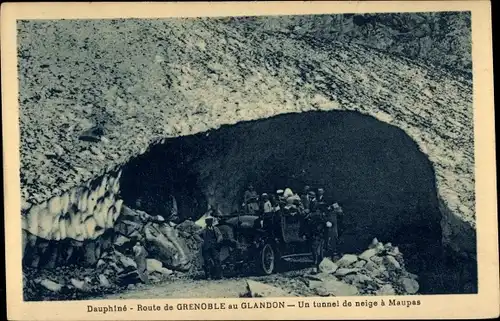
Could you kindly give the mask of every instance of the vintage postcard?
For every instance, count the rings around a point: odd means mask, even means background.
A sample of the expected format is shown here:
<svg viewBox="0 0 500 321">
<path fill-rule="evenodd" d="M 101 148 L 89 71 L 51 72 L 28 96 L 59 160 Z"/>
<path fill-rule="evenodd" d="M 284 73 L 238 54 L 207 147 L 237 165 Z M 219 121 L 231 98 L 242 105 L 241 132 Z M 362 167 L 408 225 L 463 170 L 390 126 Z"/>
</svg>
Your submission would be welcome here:
<svg viewBox="0 0 500 321">
<path fill-rule="evenodd" d="M 344 1 L 336 2 L 118 3 L 12 3 L 1 5 L 2 102 L 8 317 L 13 320 L 182 320 L 486 318 L 499 315 L 499 280 L 492 54 L 491 11 L 488 1 Z"/>
</svg>

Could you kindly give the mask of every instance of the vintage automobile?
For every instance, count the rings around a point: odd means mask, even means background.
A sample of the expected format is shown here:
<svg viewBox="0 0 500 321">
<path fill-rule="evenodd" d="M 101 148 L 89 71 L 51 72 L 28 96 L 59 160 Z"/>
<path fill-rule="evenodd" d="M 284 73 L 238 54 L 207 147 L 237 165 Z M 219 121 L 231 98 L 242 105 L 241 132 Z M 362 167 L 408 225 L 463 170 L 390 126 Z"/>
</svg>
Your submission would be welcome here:
<svg viewBox="0 0 500 321">
<path fill-rule="evenodd" d="M 221 251 L 221 260 L 223 265 L 233 265 L 235 266 L 252 264 L 259 274 L 268 275 L 281 269 L 285 260 L 301 257 L 307 258 L 311 256 L 310 247 L 307 239 L 302 237 L 304 229 L 307 229 L 307 223 L 302 214 L 291 215 L 282 211 L 277 211 L 264 219 L 260 216 L 256 215 L 241 214 L 237 213 L 220 219 L 218 227 L 223 235 L 223 239 Z"/>
</svg>

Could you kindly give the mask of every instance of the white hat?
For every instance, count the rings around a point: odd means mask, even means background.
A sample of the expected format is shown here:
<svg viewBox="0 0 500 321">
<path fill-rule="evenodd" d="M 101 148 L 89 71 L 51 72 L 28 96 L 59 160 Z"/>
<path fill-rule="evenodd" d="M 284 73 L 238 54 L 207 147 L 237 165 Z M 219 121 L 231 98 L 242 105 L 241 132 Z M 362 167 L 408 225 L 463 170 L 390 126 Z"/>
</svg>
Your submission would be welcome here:
<svg viewBox="0 0 500 321">
<path fill-rule="evenodd" d="M 278 194 L 282 194 L 285 192 L 281 189 L 279 189 L 275 192 Z"/>
</svg>

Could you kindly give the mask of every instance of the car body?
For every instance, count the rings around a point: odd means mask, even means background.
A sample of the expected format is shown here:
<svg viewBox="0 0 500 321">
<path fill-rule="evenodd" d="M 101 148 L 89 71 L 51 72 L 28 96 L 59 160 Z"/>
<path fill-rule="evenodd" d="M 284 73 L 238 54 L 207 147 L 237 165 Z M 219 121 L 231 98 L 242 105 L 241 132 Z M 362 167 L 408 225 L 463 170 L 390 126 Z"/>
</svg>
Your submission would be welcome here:
<svg viewBox="0 0 500 321">
<path fill-rule="evenodd" d="M 223 235 L 223 239 L 221 253 L 221 259 L 223 264 L 255 264 L 256 270 L 261 274 L 268 275 L 280 269 L 285 259 L 295 257 L 306 256 L 311 256 L 309 243 L 303 236 L 304 232 L 307 227 L 307 223 L 303 215 L 299 214 L 293 215 L 285 214 L 284 211 L 278 211 L 262 217 L 258 215 L 236 214 L 226 217 L 221 218 L 219 222 L 218 227 Z"/>
</svg>

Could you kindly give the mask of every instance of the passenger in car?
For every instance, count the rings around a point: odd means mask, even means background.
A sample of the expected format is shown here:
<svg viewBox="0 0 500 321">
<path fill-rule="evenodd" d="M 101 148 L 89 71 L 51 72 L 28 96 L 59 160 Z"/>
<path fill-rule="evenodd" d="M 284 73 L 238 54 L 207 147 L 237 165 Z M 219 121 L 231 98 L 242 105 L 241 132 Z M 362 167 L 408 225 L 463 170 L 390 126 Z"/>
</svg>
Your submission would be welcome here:
<svg viewBox="0 0 500 321">
<path fill-rule="evenodd" d="M 315 203 L 316 209 L 320 211 L 321 212 L 326 213 L 329 205 L 327 200 L 325 196 L 325 190 L 322 188 L 318 188 L 318 195 L 315 199 Z"/>
<path fill-rule="evenodd" d="M 271 202 L 268 194 L 267 193 L 263 193 L 261 196 L 262 202 L 262 211 L 264 215 L 265 216 L 274 212 L 274 209 Z"/>
<path fill-rule="evenodd" d="M 284 190 L 280 189 L 276 191 L 277 197 L 278 204 L 277 209 L 277 210 L 282 209 L 283 209 L 286 204 L 286 201 L 284 197 Z"/>
<path fill-rule="evenodd" d="M 316 211 L 316 193 L 313 191 L 309 191 L 308 193 L 306 213 L 312 213 Z"/>
<path fill-rule="evenodd" d="M 310 190 L 310 186 L 306 185 L 304 188 L 303 193 L 304 194 L 300 195 L 302 205 L 305 211 L 308 212 L 309 208 L 309 201 L 308 194 Z"/>
<path fill-rule="evenodd" d="M 272 226 L 273 215 L 275 211 L 275 209 L 273 206 L 267 193 L 263 193 L 261 196 L 262 202 L 262 220 L 263 228 L 267 228 L 271 226 Z"/>
<path fill-rule="evenodd" d="M 252 215 L 256 214 L 259 210 L 259 206 L 258 202 L 259 200 L 258 195 L 254 188 L 252 184 L 249 184 L 248 189 L 245 191 L 244 196 L 244 205 L 247 213 L 251 215 Z"/>
</svg>

